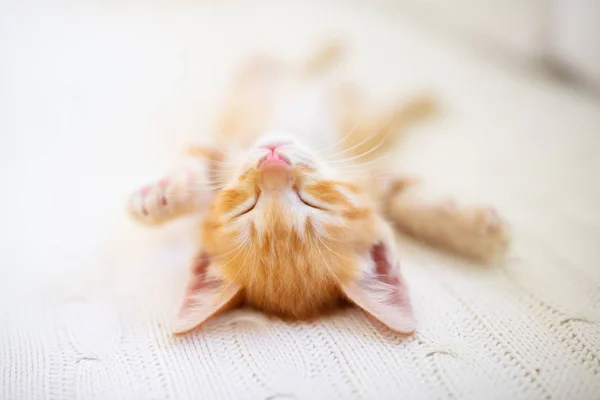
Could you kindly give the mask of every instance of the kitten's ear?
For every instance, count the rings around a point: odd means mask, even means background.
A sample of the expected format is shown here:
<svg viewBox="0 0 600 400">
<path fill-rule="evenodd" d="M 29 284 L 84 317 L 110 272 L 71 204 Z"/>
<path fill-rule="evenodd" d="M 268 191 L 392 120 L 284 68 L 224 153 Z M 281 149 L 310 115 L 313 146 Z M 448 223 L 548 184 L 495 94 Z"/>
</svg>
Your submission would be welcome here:
<svg viewBox="0 0 600 400">
<path fill-rule="evenodd" d="M 396 257 L 394 241 L 377 241 L 370 250 L 368 255 L 364 259 L 357 277 L 340 288 L 350 301 L 395 332 L 405 334 L 413 332 L 415 328 L 415 323 L 408 291 L 406 285 L 401 276 L 399 262 Z"/>
<path fill-rule="evenodd" d="M 191 330 L 200 325 L 216 314 L 226 311 L 240 304 L 242 297 L 241 287 L 233 282 L 227 282 L 211 273 L 210 268 L 210 260 L 207 255 L 201 254 L 194 262 L 192 266 L 189 280 L 181 307 L 174 326 L 172 332 L 176 334 L 184 333 Z"/>
</svg>

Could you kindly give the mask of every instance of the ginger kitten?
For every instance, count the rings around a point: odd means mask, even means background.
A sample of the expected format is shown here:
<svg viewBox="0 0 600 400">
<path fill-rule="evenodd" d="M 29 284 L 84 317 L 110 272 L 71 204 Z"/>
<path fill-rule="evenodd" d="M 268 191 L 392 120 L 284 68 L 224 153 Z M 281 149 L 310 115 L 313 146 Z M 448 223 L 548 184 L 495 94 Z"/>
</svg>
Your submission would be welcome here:
<svg viewBox="0 0 600 400">
<path fill-rule="evenodd" d="M 286 65 L 283 61 L 267 57 L 256 57 L 238 73 L 219 117 L 219 128 L 213 146 L 191 147 L 189 153 L 197 159 L 193 166 L 140 189 L 131 196 L 128 207 L 133 218 L 148 225 L 159 225 L 188 214 L 200 214 L 198 253 L 192 264 L 187 289 L 173 332 L 182 333 L 199 326 L 213 315 L 243 304 L 286 318 L 301 319 L 310 318 L 336 307 L 342 300 L 353 303 L 397 333 L 411 333 L 415 327 L 408 290 L 402 279 L 393 231 L 390 224 L 420 240 L 479 260 L 487 260 L 503 252 L 507 245 L 507 228 L 492 208 L 457 205 L 453 201 L 433 199 L 426 202 L 420 195 L 420 185 L 408 180 L 380 179 L 385 167 L 380 161 L 402 129 L 409 123 L 430 113 L 434 105 L 430 99 L 417 98 L 370 116 L 360 106 L 360 95 L 351 86 L 330 75 L 343 50 L 338 43 L 328 43 L 301 65 Z"/>
</svg>

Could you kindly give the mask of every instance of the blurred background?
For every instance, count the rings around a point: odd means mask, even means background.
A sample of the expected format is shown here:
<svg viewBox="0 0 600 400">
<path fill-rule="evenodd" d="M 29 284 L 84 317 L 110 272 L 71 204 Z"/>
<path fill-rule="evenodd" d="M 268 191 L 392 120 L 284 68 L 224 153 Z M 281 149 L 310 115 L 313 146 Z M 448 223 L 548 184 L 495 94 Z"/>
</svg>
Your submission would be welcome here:
<svg viewBox="0 0 600 400">
<path fill-rule="evenodd" d="M 511 62 L 550 73 L 561 79 L 566 79 L 598 94 L 600 83 L 600 46 L 597 41 L 600 36 L 600 29 L 597 22 L 600 18 L 600 5 L 595 0 L 543 0 L 507 1 L 491 0 L 475 1 L 463 0 L 450 2 L 439 0 L 383 0 L 382 3 L 414 18 L 418 18 L 419 22 L 461 40 L 480 53 L 490 57 L 494 55 L 497 62 Z"/>
</svg>

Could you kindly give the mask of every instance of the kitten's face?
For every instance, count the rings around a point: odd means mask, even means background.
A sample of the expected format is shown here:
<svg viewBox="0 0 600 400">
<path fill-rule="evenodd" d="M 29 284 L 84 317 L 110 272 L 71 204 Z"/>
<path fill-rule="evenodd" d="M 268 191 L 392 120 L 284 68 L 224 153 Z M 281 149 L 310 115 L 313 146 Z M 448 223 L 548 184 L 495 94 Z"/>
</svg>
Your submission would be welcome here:
<svg viewBox="0 0 600 400">
<path fill-rule="evenodd" d="M 175 331 L 183 332 L 198 325 L 218 312 L 244 302 L 264 311 L 291 318 L 309 318 L 336 306 L 339 300 L 350 300 L 398 332 L 411 332 L 413 323 L 408 295 L 399 274 L 392 231 L 377 213 L 374 200 L 360 184 L 344 178 L 342 173 L 324 160 L 315 152 L 292 138 L 284 136 L 270 136 L 262 139 L 243 155 L 226 161 L 233 169 L 227 171 L 223 189 L 218 192 L 201 226 L 202 253 L 194 265 Z"/>
<path fill-rule="evenodd" d="M 293 139 L 285 136 L 269 136 L 260 140 L 243 156 L 227 179 L 225 188 L 218 194 L 203 226 L 203 238 L 204 248 L 225 277 L 246 288 L 249 302 L 285 315 L 305 316 L 316 312 L 322 302 L 324 306 L 337 296 L 336 282 L 350 279 L 355 273 L 359 260 L 356 256 L 367 250 L 374 235 L 375 212 L 373 201 L 357 183 L 342 179 L 342 174 L 322 159 L 316 152 Z M 297 298 L 292 293 L 293 304 L 283 305 L 275 298 L 290 296 L 290 291 L 298 294 Z M 301 298 L 312 297 L 311 304 L 306 304 Z"/>
<path fill-rule="evenodd" d="M 356 230 L 353 224 L 361 223 L 371 215 L 374 203 L 358 183 L 343 179 L 342 175 L 329 165 L 314 151 L 292 139 L 285 136 L 270 136 L 258 141 L 247 154 L 243 155 L 226 179 L 224 188 L 217 196 L 209 218 L 222 222 L 224 231 L 236 231 L 243 241 L 260 239 L 273 230 L 276 224 L 283 224 L 286 228 L 299 234 L 302 240 L 310 226 L 326 237 L 329 229 L 341 234 L 339 229 L 348 231 L 346 237 L 355 236 Z"/>
</svg>

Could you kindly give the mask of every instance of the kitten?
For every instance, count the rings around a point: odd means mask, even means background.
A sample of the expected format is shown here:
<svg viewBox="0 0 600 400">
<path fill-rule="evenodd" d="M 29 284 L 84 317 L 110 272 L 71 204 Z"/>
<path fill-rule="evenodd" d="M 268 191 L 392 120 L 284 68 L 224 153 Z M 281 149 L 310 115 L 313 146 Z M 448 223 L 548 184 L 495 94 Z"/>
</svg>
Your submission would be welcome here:
<svg viewBox="0 0 600 400">
<path fill-rule="evenodd" d="M 149 225 L 158 225 L 188 214 L 201 213 L 199 251 L 192 264 L 187 289 L 173 332 L 182 333 L 199 326 L 213 315 L 243 304 L 286 318 L 299 319 L 311 318 L 338 306 L 341 301 L 350 301 L 397 333 L 411 333 L 415 327 L 408 290 L 402 279 L 391 222 L 399 229 L 423 241 L 475 258 L 487 260 L 505 250 L 507 243 L 507 228 L 492 208 L 473 208 L 442 200 L 425 201 L 420 195 L 422 186 L 410 180 L 379 179 L 386 166 L 378 162 L 407 124 L 432 112 L 435 104 L 427 98 L 419 98 L 370 116 L 361 108 L 359 92 L 330 74 L 343 51 L 339 43 L 328 43 L 302 65 L 286 65 L 283 61 L 267 57 L 258 57 L 244 67 L 237 76 L 222 110 L 214 146 L 191 147 L 190 152 L 197 160 L 193 166 L 140 189 L 130 199 L 129 210 L 134 219 Z"/>
</svg>

